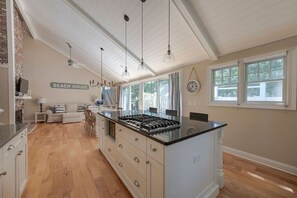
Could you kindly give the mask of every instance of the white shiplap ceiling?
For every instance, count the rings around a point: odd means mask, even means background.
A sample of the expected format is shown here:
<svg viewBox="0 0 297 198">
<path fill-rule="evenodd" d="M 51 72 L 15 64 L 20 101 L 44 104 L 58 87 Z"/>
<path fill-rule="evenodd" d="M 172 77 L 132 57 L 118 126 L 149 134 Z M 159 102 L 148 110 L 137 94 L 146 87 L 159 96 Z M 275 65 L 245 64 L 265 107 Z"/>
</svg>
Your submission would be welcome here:
<svg viewBox="0 0 297 198">
<path fill-rule="evenodd" d="M 137 71 L 141 50 L 141 0 L 28 0 L 24 1 L 16 0 L 33 37 L 42 41 L 67 56 L 69 52 L 66 42 L 70 42 L 73 46 L 73 59 L 82 64 L 91 71 L 100 75 L 100 47 L 104 47 L 103 62 L 103 77 L 109 81 L 120 82 L 141 78 L 169 71 L 179 67 L 206 60 L 215 59 L 219 56 L 292 36 L 297 35 L 297 0 L 251 0 L 247 1 L 243 0 L 173 0 L 171 19 L 171 42 L 172 50 L 176 57 L 176 62 L 163 64 L 162 59 L 167 47 L 167 30 L 168 0 L 147 0 L 144 6 L 144 55 L 145 63 L 152 69 L 145 71 Z M 128 67 L 131 76 L 127 78 L 122 77 L 124 61 L 124 22 L 123 17 L 125 13 L 131 18 L 128 24 L 128 46 L 129 50 Z"/>
</svg>

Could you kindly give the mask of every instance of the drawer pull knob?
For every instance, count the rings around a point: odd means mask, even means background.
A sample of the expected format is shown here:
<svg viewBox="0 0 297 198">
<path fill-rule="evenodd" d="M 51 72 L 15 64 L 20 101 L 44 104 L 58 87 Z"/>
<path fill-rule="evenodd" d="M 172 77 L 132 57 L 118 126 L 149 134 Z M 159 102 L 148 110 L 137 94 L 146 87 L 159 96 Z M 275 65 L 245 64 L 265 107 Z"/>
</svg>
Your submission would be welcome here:
<svg viewBox="0 0 297 198">
<path fill-rule="evenodd" d="M 135 138 L 135 141 L 138 141 L 138 138 Z"/>
<path fill-rule="evenodd" d="M 21 137 L 22 138 L 26 137 L 26 135 L 24 134 L 22 134 Z"/>
<path fill-rule="evenodd" d="M 121 167 L 123 167 L 122 163 L 120 161 L 118 165 Z"/>
<path fill-rule="evenodd" d="M 21 151 L 19 151 L 17 155 L 22 155 L 23 151 L 22 149 Z"/>
<path fill-rule="evenodd" d="M 151 162 L 147 161 L 146 160 L 146 164 L 149 164 Z"/>
<path fill-rule="evenodd" d="M 112 149 L 108 148 L 108 151 L 111 152 L 111 150 Z"/>
<path fill-rule="evenodd" d="M 122 144 L 119 144 L 119 147 L 122 148 L 123 148 Z"/>
<path fill-rule="evenodd" d="M 119 129 L 120 133 L 122 130 L 123 129 Z"/>
<path fill-rule="evenodd" d="M 8 173 L 5 171 L 1 173 L 0 176 L 4 176 Z"/>
<path fill-rule="evenodd" d="M 134 157 L 134 161 L 138 163 L 140 162 L 139 158 L 138 157 Z"/>
<path fill-rule="evenodd" d="M 7 149 L 9 151 L 15 148 L 14 145 L 10 145 Z"/>
<path fill-rule="evenodd" d="M 152 151 L 155 152 L 158 150 L 155 148 L 153 148 Z"/>
<path fill-rule="evenodd" d="M 140 186 L 137 180 L 134 180 L 134 185 L 139 188 Z"/>
</svg>

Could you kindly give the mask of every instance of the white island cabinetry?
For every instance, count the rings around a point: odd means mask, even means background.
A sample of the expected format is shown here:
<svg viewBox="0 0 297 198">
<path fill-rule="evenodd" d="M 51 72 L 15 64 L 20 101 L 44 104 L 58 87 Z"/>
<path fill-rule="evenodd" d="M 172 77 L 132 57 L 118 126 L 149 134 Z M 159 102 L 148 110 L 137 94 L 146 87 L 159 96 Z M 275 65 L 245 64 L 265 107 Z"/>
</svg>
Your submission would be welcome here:
<svg viewBox="0 0 297 198">
<path fill-rule="evenodd" d="M 100 149 L 132 195 L 134 197 L 160 198 L 199 197 L 216 197 L 219 192 L 219 184 L 223 184 L 223 173 L 220 168 L 221 164 L 219 160 L 221 156 L 220 146 L 221 128 L 168 145 L 162 144 L 151 138 L 145 136 L 122 125 L 117 123 L 116 126 L 116 138 L 114 140 L 108 136 L 106 124 L 104 130 L 100 130 L 99 136 L 102 142 Z M 99 115 L 99 119 L 106 120 L 101 123 L 107 123 L 108 119 Z"/>
</svg>

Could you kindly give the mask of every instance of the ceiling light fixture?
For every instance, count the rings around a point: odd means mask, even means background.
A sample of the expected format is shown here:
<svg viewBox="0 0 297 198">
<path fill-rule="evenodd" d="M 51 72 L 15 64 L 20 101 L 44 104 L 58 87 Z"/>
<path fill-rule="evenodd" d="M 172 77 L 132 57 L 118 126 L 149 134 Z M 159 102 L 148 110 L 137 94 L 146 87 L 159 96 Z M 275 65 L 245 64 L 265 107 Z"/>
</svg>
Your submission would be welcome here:
<svg viewBox="0 0 297 198">
<path fill-rule="evenodd" d="M 142 2 L 141 5 L 141 18 L 142 16 L 141 21 L 141 41 L 142 39 L 141 44 L 141 61 L 138 67 L 138 70 L 145 70 L 147 69 L 144 62 L 143 55 L 143 28 L 144 30 L 143 25 L 143 6 L 146 1 L 147 0 L 139 0 Z"/>
<path fill-rule="evenodd" d="M 168 48 L 163 58 L 163 62 L 170 63 L 168 62 L 173 62 L 175 61 L 175 57 L 173 53 L 172 55 L 170 43 L 170 8 L 171 0 L 169 0 L 168 11 L 169 9 L 168 14 Z"/>
<path fill-rule="evenodd" d="M 126 15 L 124 15 L 125 25 L 125 68 L 123 74 L 122 72 L 122 76 L 130 76 L 130 73 L 128 72 L 127 63 L 127 22 L 129 21 L 129 17 Z"/>
<path fill-rule="evenodd" d="M 105 84 L 105 80 L 103 84 L 103 76 L 102 78 L 103 70 L 103 53 L 104 49 L 101 47 L 100 46 L 101 54 L 101 81 L 100 79 L 101 83 L 100 84 L 98 80 L 96 84 L 94 80 L 90 80 L 89 85 L 90 83 L 90 87 L 94 87 L 98 86 L 99 88 L 99 86 L 103 87 Z"/>
</svg>

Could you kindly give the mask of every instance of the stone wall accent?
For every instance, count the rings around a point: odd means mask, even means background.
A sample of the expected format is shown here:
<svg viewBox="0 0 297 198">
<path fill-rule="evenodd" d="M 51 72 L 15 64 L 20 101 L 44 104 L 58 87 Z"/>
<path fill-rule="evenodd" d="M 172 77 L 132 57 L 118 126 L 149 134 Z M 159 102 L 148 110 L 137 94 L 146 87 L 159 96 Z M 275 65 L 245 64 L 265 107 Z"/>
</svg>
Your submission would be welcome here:
<svg viewBox="0 0 297 198">
<path fill-rule="evenodd" d="M 7 41 L 7 37 L 6 12 L 6 0 L 0 0 L 0 47 L 1 45 L 0 52 L 0 64 L 7 64 L 8 62 L 8 54 Z"/>
<path fill-rule="evenodd" d="M 23 58 L 23 50 L 24 30 L 24 26 L 23 21 L 17 9 L 15 7 L 14 9 L 14 24 L 15 38 L 14 36 L 15 42 L 15 79 L 17 83 L 22 76 L 23 78 L 23 67 L 24 63 Z M 16 100 L 15 103 L 15 110 L 24 109 L 24 100 Z"/>
<path fill-rule="evenodd" d="M 15 7 L 14 9 L 14 18 L 15 44 L 15 76 L 16 80 L 17 80 L 22 77 L 23 77 L 23 67 L 24 63 L 23 58 L 23 46 L 24 34 L 23 21 L 19 13 Z"/>
</svg>

